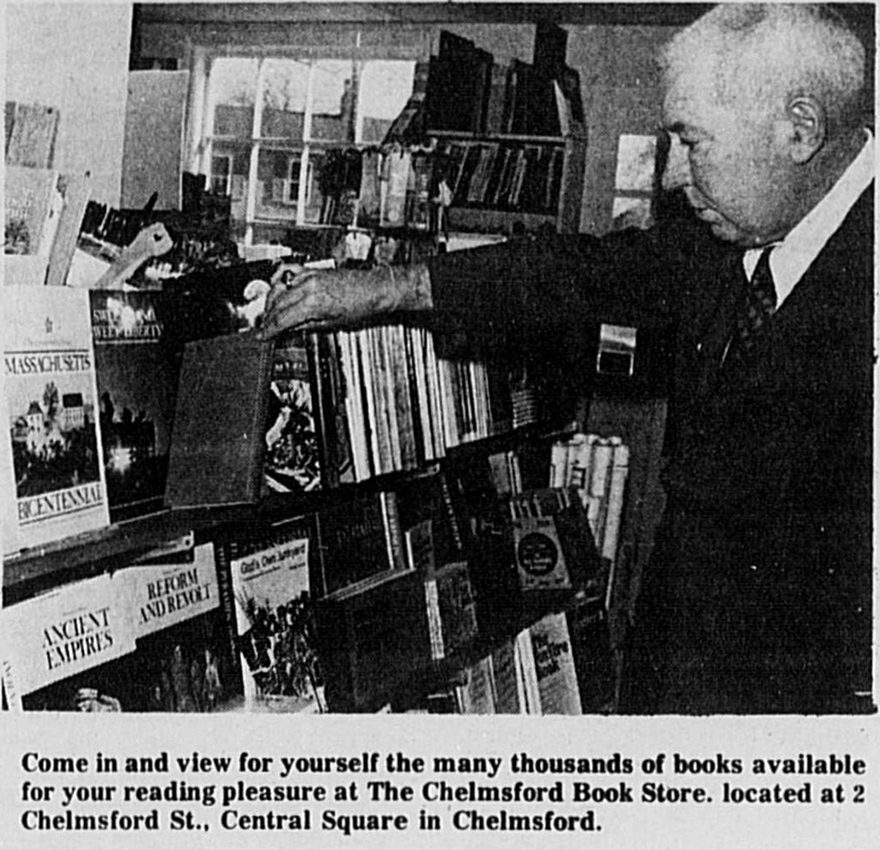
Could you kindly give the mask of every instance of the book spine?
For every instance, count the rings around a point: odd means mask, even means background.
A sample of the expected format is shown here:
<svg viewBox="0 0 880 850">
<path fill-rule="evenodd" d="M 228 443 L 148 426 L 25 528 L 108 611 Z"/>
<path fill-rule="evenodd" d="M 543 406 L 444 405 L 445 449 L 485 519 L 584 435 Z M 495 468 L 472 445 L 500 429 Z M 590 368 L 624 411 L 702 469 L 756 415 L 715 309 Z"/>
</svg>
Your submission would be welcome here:
<svg viewBox="0 0 880 850">
<path fill-rule="evenodd" d="M 629 469 L 629 448 L 625 445 L 621 444 L 614 447 L 611 476 L 609 490 L 607 519 L 601 554 L 605 558 L 610 562 L 611 568 L 606 595 L 606 608 L 610 608 L 616 569 L 618 544 L 623 511 L 625 487 Z"/>
<path fill-rule="evenodd" d="M 389 569 L 397 571 L 406 571 L 408 567 L 405 545 L 398 508 L 397 494 L 392 491 L 381 492 L 382 514 L 385 525 L 389 559 Z"/>
<path fill-rule="evenodd" d="M 243 689 L 245 682 L 238 637 L 238 624 L 235 598 L 231 568 L 231 560 L 235 555 L 235 547 L 233 543 L 226 541 L 214 541 L 214 558 L 217 574 L 218 595 L 223 619 L 223 627 L 228 657 L 232 666 L 231 679 L 240 683 Z"/>
</svg>

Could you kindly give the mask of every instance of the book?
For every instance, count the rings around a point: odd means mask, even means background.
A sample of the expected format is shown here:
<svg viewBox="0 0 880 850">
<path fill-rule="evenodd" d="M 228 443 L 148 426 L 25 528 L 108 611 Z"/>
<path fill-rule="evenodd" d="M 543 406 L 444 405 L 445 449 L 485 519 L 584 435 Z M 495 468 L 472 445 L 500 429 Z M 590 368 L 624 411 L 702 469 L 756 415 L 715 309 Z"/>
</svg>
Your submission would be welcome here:
<svg viewBox="0 0 880 850">
<path fill-rule="evenodd" d="M 2 534 L 4 550 L 7 554 L 110 524 L 104 470 L 100 457 L 99 407 L 87 292 L 58 287 L 4 287 L 0 290 L 5 324 L 3 401 L 6 432 L 1 460 L 5 492 L 13 497 L 4 499 Z"/>
<path fill-rule="evenodd" d="M 264 534 L 232 541 L 227 552 L 234 602 L 236 643 L 240 652 L 246 708 L 267 707 L 275 711 L 314 713 L 324 711 L 322 672 L 316 643 L 313 599 L 320 593 L 320 582 L 315 580 L 318 574 L 315 525 L 311 515 L 280 523 Z"/>
<path fill-rule="evenodd" d="M 374 711 L 395 699 L 396 694 L 409 689 L 414 678 L 431 666 L 431 656 L 423 582 L 416 572 L 403 572 L 375 578 L 370 582 L 332 594 L 321 602 L 318 609 L 319 652 L 325 664 L 325 693 L 328 709 L 335 712 L 357 712 Z"/>
<path fill-rule="evenodd" d="M 277 492 L 313 492 L 322 488 L 324 467 L 320 456 L 316 406 L 313 395 L 313 371 L 305 339 L 298 334 L 278 341 L 273 352 L 268 397 L 265 438 L 264 482 L 269 490 Z"/>
<path fill-rule="evenodd" d="M 160 291 L 129 291 L 91 290 L 89 295 L 100 413 L 102 455 L 107 485 L 107 495 L 111 521 L 127 519 L 160 509 L 163 502 L 179 373 L 179 351 L 166 335 L 166 319 L 169 302 Z"/>
<path fill-rule="evenodd" d="M 118 591 L 120 586 L 106 574 L 56 588 L 49 592 L 5 608 L 0 623 L 4 686 L 11 709 L 25 710 L 34 702 L 27 697 L 48 687 L 100 666 L 134 651 L 135 638 L 126 603 L 127 595 Z"/>
<path fill-rule="evenodd" d="M 582 713 L 579 686 L 572 645 L 565 613 L 552 613 L 546 615 L 524 631 L 530 648 L 530 658 L 526 662 L 527 671 L 534 677 L 530 685 L 531 700 L 529 713 L 574 715 Z"/>
<path fill-rule="evenodd" d="M 56 186 L 61 199 L 61 207 L 57 225 L 49 255 L 45 284 L 51 286 L 65 285 L 77 246 L 79 234 L 91 188 L 91 172 L 59 174 Z"/>
<path fill-rule="evenodd" d="M 477 603 L 467 561 L 460 561 L 437 566 L 425 574 L 425 595 L 430 626 L 432 658 L 439 660 L 461 653 L 473 644 L 478 634 Z"/>
<path fill-rule="evenodd" d="M 57 108 L 48 105 L 6 101 L 5 118 L 5 159 L 8 176 L 10 166 L 16 167 L 20 166 L 39 169 L 53 167 L 55 148 L 60 112 Z"/>
<path fill-rule="evenodd" d="M 311 406 L 319 453 L 320 487 L 332 488 L 362 479 L 357 467 L 355 438 L 350 420 L 350 414 L 357 390 L 349 380 L 346 362 L 347 332 L 332 333 L 314 333 L 304 336 L 311 384 Z"/>
<path fill-rule="evenodd" d="M 493 673 L 493 655 L 487 655 L 464 667 L 465 683 L 459 686 L 459 697 L 462 714 L 485 715 L 496 713 L 495 689 Z"/>
<path fill-rule="evenodd" d="M 165 505 L 174 508 L 257 502 L 262 492 L 266 425 L 273 347 L 273 343 L 257 339 L 251 331 L 190 342 L 185 345 L 178 387 L 165 492 Z"/>
<path fill-rule="evenodd" d="M 557 588 L 569 588 L 585 592 L 591 597 L 604 594 L 607 580 L 607 570 L 599 555 L 586 513 L 574 487 L 529 489 L 510 498 L 509 505 L 512 518 L 512 533 L 516 562 L 521 586 L 524 591 Z"/>
<path fill-rule="evenodd" d="M 319 538 L 324 569 L 325 592 L 329 594 L 351 587 L 371 582 L 377 576 L 409 571 L 395 493 L 389 492 L 357 492 L 343 496 L 340 491 L 341 498 L 318 513 Z"/>
<path fill-rule="evenodd" d="M 30 168 L 6 165 L 5 174 L 4 203 L 5 209 L 4 232 L 4 278 L 6 284 L 44 285 L 53 242 L 63 201 L 58 189 L 58 174 L 53 170 L 42 168 Z"/>
</svg>

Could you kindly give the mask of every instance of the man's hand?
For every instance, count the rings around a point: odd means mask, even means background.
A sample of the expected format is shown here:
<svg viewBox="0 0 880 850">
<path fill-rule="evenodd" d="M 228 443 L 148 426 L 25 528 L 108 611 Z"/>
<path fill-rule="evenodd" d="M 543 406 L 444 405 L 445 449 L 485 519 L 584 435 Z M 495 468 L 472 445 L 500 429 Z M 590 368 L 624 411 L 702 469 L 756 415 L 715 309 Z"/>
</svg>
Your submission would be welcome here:
<svg viewBox="0 0 880 850">
<path fill-rule="evenodd" d="M 327 270 L 309 269 L 296 265 L 281 265 L 272 278 L 272 289 L 268 297 L 260 333 L 265 338 L 273 338 L 287 329 L 313 330 L 355 325 L 375 316 L 386 315 L 399 310 L 417 310 L 430 308 L 430 298 L 425 299 L 425 286 L 419 282 L 427 279 L 427 271 L 421 266 L 390 267 L 384 266 L 366 270 Z"/>
</svg>

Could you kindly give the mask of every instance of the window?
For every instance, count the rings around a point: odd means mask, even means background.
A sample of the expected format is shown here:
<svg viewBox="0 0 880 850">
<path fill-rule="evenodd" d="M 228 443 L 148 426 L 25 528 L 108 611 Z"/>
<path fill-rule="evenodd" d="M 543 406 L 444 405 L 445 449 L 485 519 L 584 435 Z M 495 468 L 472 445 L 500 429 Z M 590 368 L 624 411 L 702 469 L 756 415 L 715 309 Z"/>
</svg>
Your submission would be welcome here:
<svg viewBox="0 0 880 850">
<path fill-rule="evenodd" d="M 321 165 L 327 151 L 352 146 L 363 147 L 380 143 L 412 93 L 416 61 L 405 59 L 366 59 L 215 56 L 208 60 L 205 117 L 200 140 L 200 169 L 212 191 L 232 196 L 231 212 L 236 236 L 247 244 L 279 237 L 292 225 L 320 224 L 322 214 Z"/>
</svg>

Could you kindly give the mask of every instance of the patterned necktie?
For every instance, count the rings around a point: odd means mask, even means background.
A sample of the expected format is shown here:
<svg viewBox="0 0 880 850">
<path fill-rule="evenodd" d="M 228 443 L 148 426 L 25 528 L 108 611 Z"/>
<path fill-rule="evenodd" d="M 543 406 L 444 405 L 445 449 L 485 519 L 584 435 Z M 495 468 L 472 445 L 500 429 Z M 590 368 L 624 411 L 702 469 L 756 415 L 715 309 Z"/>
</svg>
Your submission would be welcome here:
<svg viewBox="0 0 880 850">
<path fill-rule="evenodd" d="M 769 261 L 772 246 L 762 252 L 750 283 L 745 289 L 743 303 L 738 315 L 736 327 L 726 358 L 729 363 L 745 360 L 753 349 L 763 327 L 776 309 L 777 297 Z"/>
</svg>

